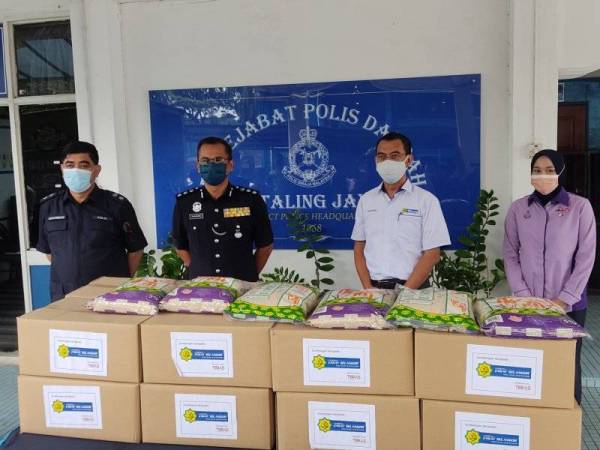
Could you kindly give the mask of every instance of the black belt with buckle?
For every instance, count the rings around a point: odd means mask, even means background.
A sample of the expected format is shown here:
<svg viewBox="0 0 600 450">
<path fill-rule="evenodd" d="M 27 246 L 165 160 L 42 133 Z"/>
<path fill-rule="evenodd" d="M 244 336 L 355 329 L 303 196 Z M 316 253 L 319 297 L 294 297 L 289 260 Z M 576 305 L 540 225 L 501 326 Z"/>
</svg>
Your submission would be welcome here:
<svg viewBox="0 0 600 450">
<path fill-rule="evenodd" d="M 376 280 L 371 280 L 371 283 L 374 288 L 385 289 L 395 289 L 397 284 L 404 285 L 407 280 L 403 280 L 395 278 L 390 279 Z M 432 286 L 429 281 L 430 280 L 426 280 L 420 287 L 419 289 L 424 289 Z"/>
</svg>

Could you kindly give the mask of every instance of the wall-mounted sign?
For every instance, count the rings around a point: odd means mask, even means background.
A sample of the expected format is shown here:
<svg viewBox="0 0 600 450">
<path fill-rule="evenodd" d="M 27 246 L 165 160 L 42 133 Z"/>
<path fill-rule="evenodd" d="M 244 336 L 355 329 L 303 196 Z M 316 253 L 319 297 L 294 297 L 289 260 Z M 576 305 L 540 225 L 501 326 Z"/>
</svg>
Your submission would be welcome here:
<svg viewBox="0 0 600 450">
<path fill-rule="evenodd" d="M 360 195 L 381 182 L 375 170 L 375 145 L 378 138 L 389 131 L 399 131 L 412 138 L 415 161 L 409 172 L 410 181 L 438 195 L 454 244 L 470 222 L 480 189 L 480 75 L 453 76 L 280 85 L 150 91 L 150 99 L 157 230 L 159 246 L 165 245 L 171 228 L 171 217 L 176 194 L 201 183 L 195 167 L 197 142 L 202 138 L 211 135 L 225 138 L 233 147 L 235 168 L 230 181 L 260 191 L 268 205 L 275 235 L 275 248 L 295 248 L 286 224 L 286 215 L 299 208 L 328 238 L 323 244 L 332 249 L 349 249 L 352 245 L 350 238 L 356 206 Z"/>
</svg>

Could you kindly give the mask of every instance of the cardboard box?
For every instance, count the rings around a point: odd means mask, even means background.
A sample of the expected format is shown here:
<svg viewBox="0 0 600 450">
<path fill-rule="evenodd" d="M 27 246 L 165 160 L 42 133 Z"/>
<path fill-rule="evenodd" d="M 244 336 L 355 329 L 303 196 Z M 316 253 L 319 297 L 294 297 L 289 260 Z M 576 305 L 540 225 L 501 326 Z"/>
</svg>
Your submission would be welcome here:
<svg viewBox="0 0 600 450">
<path fill-rule="evenodd" d="M 276 391 L 404 395 L 413 396 L 414 390 L 413 331 L 409 329 L 389 330 L 330 330 L 284 324 L 276 324 L 271 331 L 271 347 L 273 370 L 273 388 Z"/>
<path fill-rule="evenodd" d="M 131 279 L 127 277 L 120 277 L 102 276 L 90 282 L 88 285 L 93 286 L 105 286 L 114 288 L 118 287 L 122 284 Z"/>
<path fill-rule="evenodd" d="M 574 370 L 575 340 L 506 339 L 418 330 L 415 335 L 415 385 L 417 398 L 545 407 L 572 408 L 574 397 Z"/>
<path fill-rule="evenodd" d="M 98 296 L 102 295 L 115 289 L 115 286 L 86 285 L 68 293 L 64 298 L 75 298 L 91 300 Z"/>
<path fill-rule="evenodd" d="M 20 373 L 26 375 L 49 376 L 127 382 L 141 382 L 141 349 L 139 341 L 139 325 L 148 318 L 141 316 L 93 313 L 89 311 L 75 311 L 56 307 L 40 309 L 24 315 L 17 319 L 20 366 Z"/>
<path fill-rule="evenodd" d="M 273 395 L 271 389 L 254 388 L 216 387 L 148 384 L 141 384 L 142 442 L 261 449 L 272 449 L 274 442 L 274 428 Z"/>
<path fill-rule="evenodd" d="M 581 432 L 582 412 L 579 406 L 569 409 L 541 408 L 423 400 L 422 404 L 423 450 L 476 450 L 486 448 L 545 450 L 581 450 Z"/>
<path fill-rule="evenodd" d="M 20 375 L 18 381 L 20 420 L 21 432 L 25 432 L 61 436 L 136 443 L 140 442 L 141 435 L 140 418 L 140 397 L 138 384 L 91 381 L 87 380 L 73 380 L 27 376 Z"/>
<path fill-rule="evenodd" d="M 47 305 L 47 308 L 53 309 L 57 309 L 73 311 L 78 311 L 83 312 L 92 310 L 87 305 L 92 301 L 88 299 L 78 298 L 65 298 L 60 300 L 54 301 Z"/>
<path fill-rule="evenodd" d="M 262 322 L 236 321 L 227 319 L 220 315 L 204 314 L 162 313 L 141 324 L 141 329 L 144 381 L 148 383 L 160 383 L 237 386 L 244 387 L 271 387 L 270 330 L 273 324 Z"/>
<path fill-rule="evenodd" d="M 277 428 L 277 450 L 302 450 L 314 448 L 338 448 L 362 450 L 374 449 L 381 450 L 420 450 L 420 424 L 418 399 L 409 397 L 341 394 L 299 393 L 276 392 Z M 340 447 L 331 447 L 326 444 L 336 444 Z"/>
</svg>

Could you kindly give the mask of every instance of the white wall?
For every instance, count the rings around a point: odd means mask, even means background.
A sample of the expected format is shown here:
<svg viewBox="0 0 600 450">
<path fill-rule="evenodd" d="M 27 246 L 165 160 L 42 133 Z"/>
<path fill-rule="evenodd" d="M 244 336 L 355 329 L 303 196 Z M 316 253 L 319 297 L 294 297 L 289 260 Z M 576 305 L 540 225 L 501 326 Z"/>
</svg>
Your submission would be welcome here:
<svg viewBox="0 0 600 450">
<path fill-rule="evenodd" d="M 419 2 L 391 0 L 372 2 L 354 0 L 306 1 L 285 1 L 275 0 L 250 2 L 233 1 L 191 2 L 185 1 L 126 3 L 121 5 L 122 50 L 129 137 L 128 147 L 132 172 L 119 170 L 119 184 L 125 187 L 130 176 L 135 180 L 131 190 L 121 189 L 134 202 L 152 246 L 156 243 L 154 224 L 154 207 L 148 91 L 154 89 L 187 88 L 232 85 L 270 84 L 336 80 L 388 78 L 473 73 L 482 73 L 482 121 L 481 128 L 482 158 L 482 186 L 495 189 L 505 207 L 512 197 L 508 183 L 509 112 L 507 98 L 509 87 L 508 2 L 496 0 L 463 0 L 450 2 L 425 0 Z M 351 251 L 335 252 L 337 268 L 333 275 L 338 285 L 357 286 Z M 270 259 L 269 266 L 283 264 L 303 269 L 308 266 L 294 252 L 278 251 Z M 492 236 L 492 250 L 497 253 L 501 232 L 498 226 Z"/>
</svg>

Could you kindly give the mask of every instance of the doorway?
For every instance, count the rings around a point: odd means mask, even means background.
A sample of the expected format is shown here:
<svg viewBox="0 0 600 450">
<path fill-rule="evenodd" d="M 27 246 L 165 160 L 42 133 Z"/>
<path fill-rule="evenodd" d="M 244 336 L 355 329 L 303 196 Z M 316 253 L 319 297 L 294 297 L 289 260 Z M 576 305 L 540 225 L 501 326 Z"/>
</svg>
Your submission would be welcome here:
<svg viewBox="0 0 600 450">
<path fill-rule="evenodd" d="M 594 210 L 596 220 L 597 234 L 600 229 L 600 153 L 589 148 L 588 141 L 588 102 L 571 102 L 567 103 L 560 103 L 558 107 L 558 125 L 557 148 L 564 158 L 566 167 L 561 181 L 568 191 L 589 199 Z M 587 287 L 600 293 L 600 240 L 597 244 L 595 265 Z"/>
</svg>

